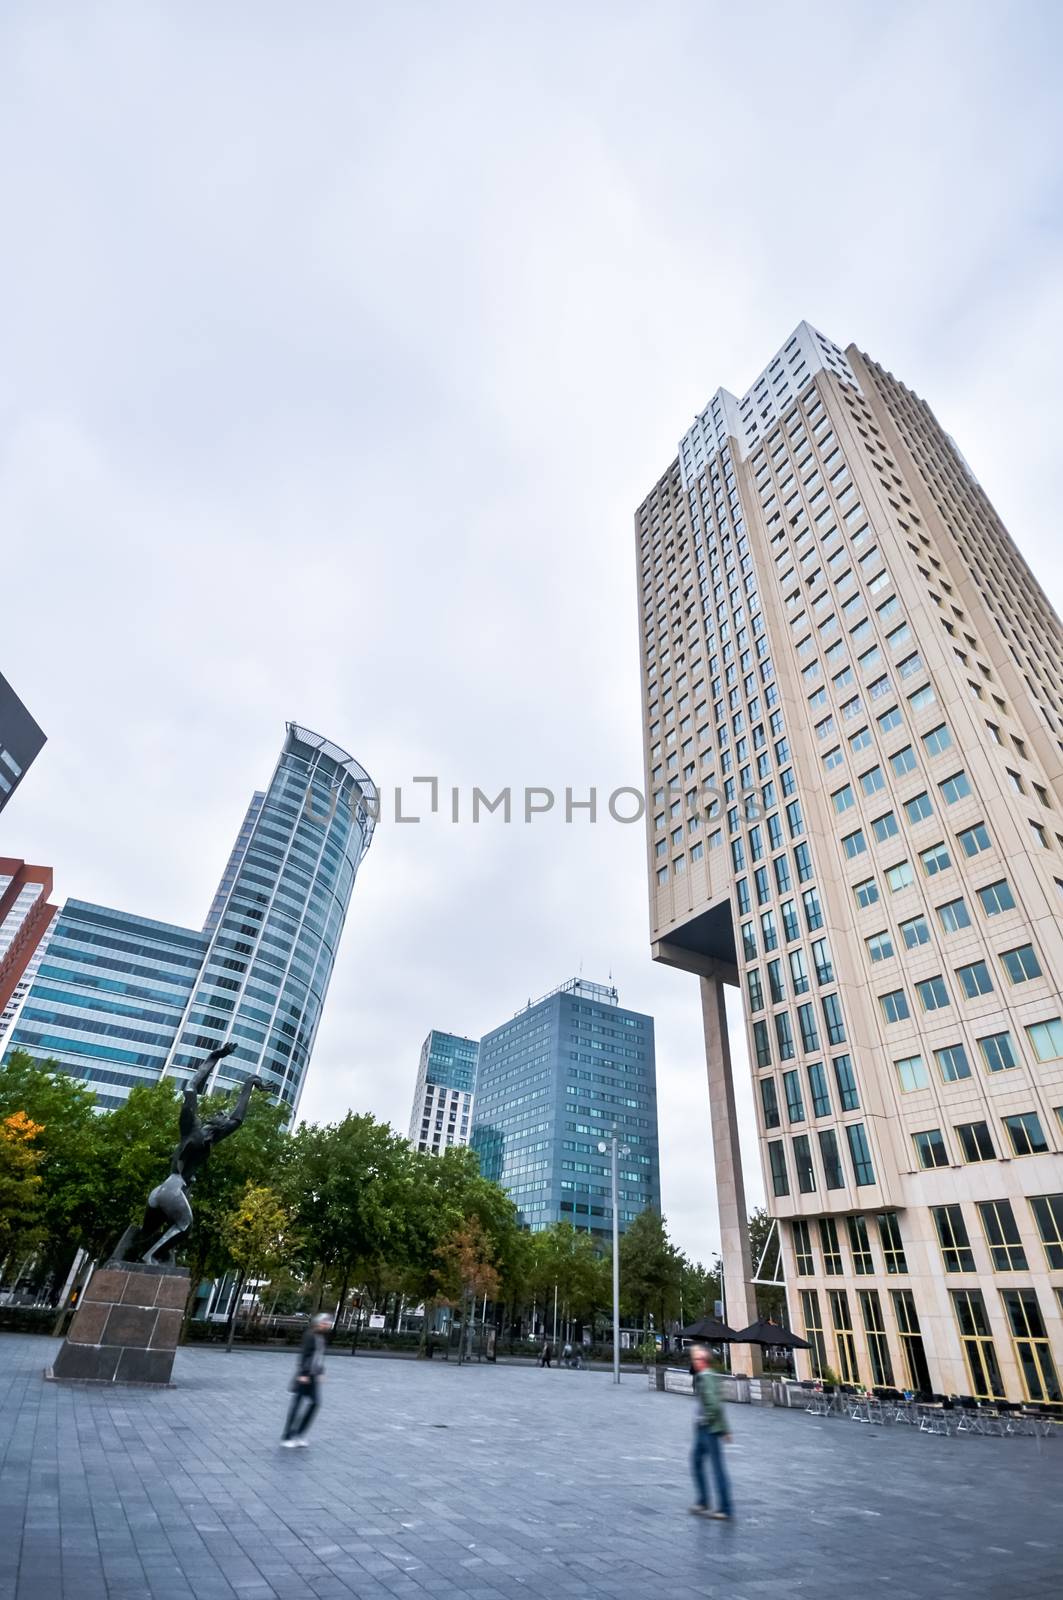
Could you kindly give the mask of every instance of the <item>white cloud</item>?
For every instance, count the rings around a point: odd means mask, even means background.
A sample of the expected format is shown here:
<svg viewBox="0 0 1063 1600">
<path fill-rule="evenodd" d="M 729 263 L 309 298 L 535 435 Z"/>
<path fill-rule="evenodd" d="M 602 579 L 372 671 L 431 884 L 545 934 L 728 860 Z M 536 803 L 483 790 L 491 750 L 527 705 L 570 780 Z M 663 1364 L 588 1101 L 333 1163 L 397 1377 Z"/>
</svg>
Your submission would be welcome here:
<svg viewBox="0 0 1063 1600">
<path fill-rule="evenodd" d="M 715 387 L 744 388 L 802 316 L 869 351 L 927 397 L 980 475 L 1054 598 L 1054 421 L 1060 324 L 1057 12 L 1046 6 L 711 5 L 455 6 L 71 6 L 10 9 L 2 25 L 6 236 L 0 278 L 7 328 L 0 406 L 0 506 L 5 534 L 4 667 L 51 737 L 4 823 L 4 848 L 55 863 L 59 891 L 193 923 L 203 915 L 250 791 L 267 779 L 288 715 L 343 743 L 385 784 L 436 771 L 445 784 L 613 786 L 640 779 L 632 512 Z M 657 1016 L 664 1203 L 681 1243 L 705 1256 L 716 1240 L 697 985 L 649 963 L 640 829 L 434 821 L 415 827 L 381 826 L 357 887 L 303 1108 L 320 1117 L 364 1105 L 405 1127 L 420 1039 L 433 1024 L 478 1034 L 576 970 L 616 977 L 624 1001 Z"/>
</svg>

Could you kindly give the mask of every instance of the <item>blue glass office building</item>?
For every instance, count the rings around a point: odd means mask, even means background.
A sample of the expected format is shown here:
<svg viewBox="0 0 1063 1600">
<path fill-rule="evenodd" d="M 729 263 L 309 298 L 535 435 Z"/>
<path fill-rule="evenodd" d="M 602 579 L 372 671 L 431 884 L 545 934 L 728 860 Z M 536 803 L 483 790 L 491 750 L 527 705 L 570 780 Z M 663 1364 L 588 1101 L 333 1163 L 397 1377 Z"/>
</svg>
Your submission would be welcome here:
<svg viewBox="0 0 1063 1600">
<path fill-rule="evenodd" d="M 502 1184 L 518 1207 L 523 1223 L 534 1232 L 562 1219 L 603 1238 L 612 1234 L 610 1156 L 597 1148 L 615 1126 L 629 1154 L 621 1159 L 619 1177 L 619 1225 L 621 1232 L 646 1207 L 660 1208 L 660 1188 L 653 1018 L 620 1007 L 616 988 L 575 978 L 529 1006 L 481 1040 L 471 1142 L 485 1175 Z"/>
<path fill-rule="evenodd" d="M 266 797 L 263 792 L 256 792 L 253 796 L 219 884 L 204 926 L 204 933 L 213 934 L 221 920 L 239 869 L 245 857 Z"/>
<path fill-rule="evenodd" d="M 256 1071 L 278 1097 L 297 1107 L 357 870 L 370 842 L 377 812 L 376 790 L 365 771 L 341 748 L 291 723 L 269 787 L 254 819 L 211 939 L 201 975 L 182 1022 L 168 1066 L 179 1072 L 193 1065 L 204 1052 L 232 1039 L 238 1050 L 222 1064 L 221 1083 L 235 1083 Z"/>
<path fill-rule="evenodd" d="M 275 1097 L 297 1108 L 357 870 L 370 842 L 377 813 L 377 791 L 365 771 L 340 747 L 292 723 L 268 789 L 252 801 L 201 933 L 78 902 L 66 903 L 47 955 L 7 1043 L 56 1061 L 97 1088 L 100 1105 L 117 1105 L 135 1084 L 170 1074 L 182 1082 L 205 1052 L 231 1040 L 238 1047 L 218 1071 L 217 1088 L 231 1087 L 253 1072 L 262 1077 Z"/>
<path fill-rule="evenodd" d="M 96 1091 L 97 1105 L 110 1109 L 121 1103 L 135 1085 L 158 1081 L 210 944 L 206 934 L 71 899 L 60 910 L 44 958 L 7 1039 L 8 1053 L 15 1048 L 56 1062 L 68 1073 L 88 1083 Z"/>
</svg>

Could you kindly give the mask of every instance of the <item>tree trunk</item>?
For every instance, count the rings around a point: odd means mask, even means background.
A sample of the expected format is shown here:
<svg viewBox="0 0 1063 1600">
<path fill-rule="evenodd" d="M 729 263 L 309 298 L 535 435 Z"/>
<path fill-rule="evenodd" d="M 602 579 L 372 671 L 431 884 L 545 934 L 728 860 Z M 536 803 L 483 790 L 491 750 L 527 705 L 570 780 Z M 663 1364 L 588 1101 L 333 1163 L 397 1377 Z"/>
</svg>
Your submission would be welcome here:
<svg viewBox="0 0 1063 1600">
<path fill-rule="evenodd" d="M 195 1307 L 196 1301 L 195 1291 L 205 1274 L 205 1264 L 198 1258 L 194 1258 L 191 1264 L 191 1287 L 187 1302 L 183 1313 L 178 1343 L 182 1345 L 186 1343 L 188 1331 Z"/>
<path fill-rule="evenodd" d="M 235 1334 L 236 1324 L 245 1276 L 245 1272 L 241 1269 L 239 1273 L 230 1313 L 226 1346 L 226 1352 L 231 1353 Z"/>
</svg>

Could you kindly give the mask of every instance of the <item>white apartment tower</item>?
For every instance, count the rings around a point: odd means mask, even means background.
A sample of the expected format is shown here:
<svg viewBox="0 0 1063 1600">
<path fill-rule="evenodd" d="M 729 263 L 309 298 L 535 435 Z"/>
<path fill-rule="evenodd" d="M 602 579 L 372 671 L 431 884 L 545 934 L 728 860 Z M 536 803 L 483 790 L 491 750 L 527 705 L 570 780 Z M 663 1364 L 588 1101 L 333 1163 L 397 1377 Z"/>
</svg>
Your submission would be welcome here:
<svg viewBox="0 0 1063 1600">
<path fill-rule="evenodd" d="M 438 1155 L 451 1146 L 464 1146 L 469 1144 L 479 1048 L 478 1041 L 432 1029 L 422 1044 L 409 1129 L 409 1141 L 416 1149 Z"/>
<path fill-rule="evenodd" d="M 737 1326 L 755 1315 L 722 986 L 741 988 L 768 1207 L 777 1220 L 791 1316 L 812 1347 L 802 1370 L 915 1390 L 1058 1404 L 1063 1337 L 1063 627 L 960 453 L 925 404 L 853 345 L 843 350 L 803 323 L 742 399 L 719 391 L 637 513 L 652 955 L 700 977 L 729 1321 Z"/>
</svg>

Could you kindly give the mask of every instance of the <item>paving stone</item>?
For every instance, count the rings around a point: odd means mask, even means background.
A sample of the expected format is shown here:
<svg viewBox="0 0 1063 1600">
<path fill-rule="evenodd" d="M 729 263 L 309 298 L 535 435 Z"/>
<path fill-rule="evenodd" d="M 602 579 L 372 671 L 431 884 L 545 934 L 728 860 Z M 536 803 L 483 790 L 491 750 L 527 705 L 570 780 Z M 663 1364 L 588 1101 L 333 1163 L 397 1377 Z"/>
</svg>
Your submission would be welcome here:
<svg viewBox="0 0 1063 1600">
<path fill-rule="evenodd" d="M 1063 1500 L 1063 1440 L 948 1438 L 733 1406 L 730 1464 L 738 1516 L 732 1526 L 689 1517 L 691 1404 L 685 1397 L 655 1394 L 633 1373 L 617 1389 L 606 1374 L 331 1357 L 307 1450 L 279 1450 L 293 1357 L 262 1352 L 178 1351 L 174 1389 L 128 1391 L 48 1385 L 41 1377 L 58 1348 L 51 1340 L 0 1334 L 0 1596 L 20 1600 L 421 1600 L 636 1600 L 661 1592 L 673 1600 L 854 1600 L 1059 1600 L 1058 1506 Z"/>
</svg>

